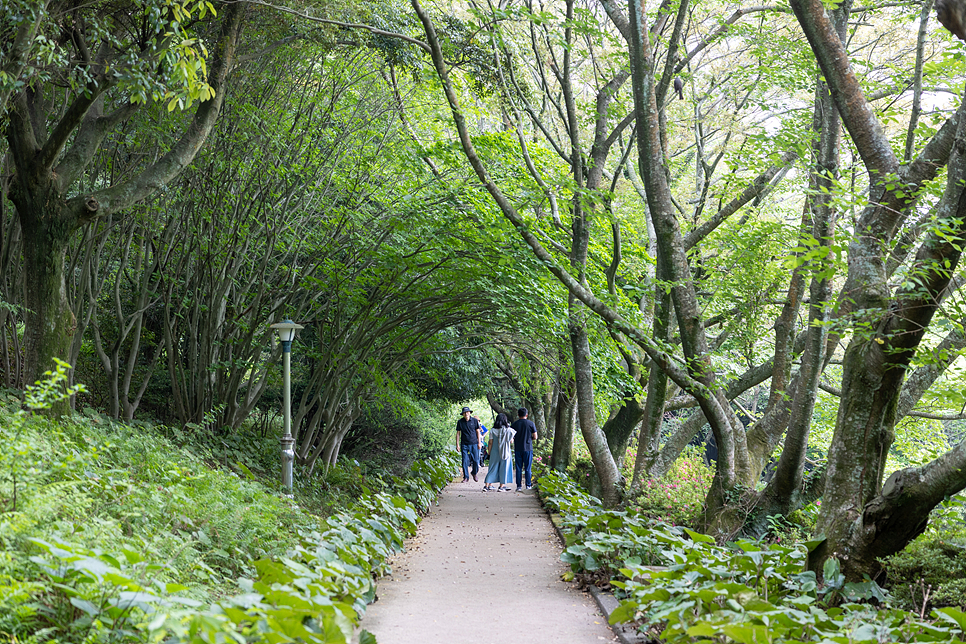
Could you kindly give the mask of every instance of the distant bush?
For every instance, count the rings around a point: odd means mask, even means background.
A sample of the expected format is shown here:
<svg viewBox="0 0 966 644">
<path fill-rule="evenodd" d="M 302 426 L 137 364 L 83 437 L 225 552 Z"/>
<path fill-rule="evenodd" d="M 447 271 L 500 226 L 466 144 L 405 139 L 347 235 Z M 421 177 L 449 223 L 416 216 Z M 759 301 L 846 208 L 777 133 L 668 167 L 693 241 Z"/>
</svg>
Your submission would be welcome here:
<svg viewBox="0 0 966 644">
<path fill-rule="evenodd" d="M 585 491 L 590 491 L 591 487 L 591 480 L 595 473 L 593 462 L 589 456 L 581 455 L 575 455 L 571 460 L 566 472 L 569 477 Z"/>
<path fill-rule="evenodd" d="M 701 511 L 715 471 L 704 464 L 703 458 L 695 449 L 684 453 L 675 461 L 667 475 L 660 479 L 649 479 L 643 483 L 640 494 L 629 500 L 629 505 L 638 512 L 660 521 L 673 525 L 682 525 L 691 526 Z"/>
<path fill-rule="evenodd" d="M 391 404 L 377 404 L 368 406 L 346 435 L 340 452 L 346 457 L 367 464 L 369 468 L 376 468 L 399 474 L 405 471 L 418 459 L 433 458 L 441 454 L 448 445 L 454 443 L 448 438 L 455 437 L 455 423 L 458 416 L 451 413 L 450 403 L 437 404 L 400 397 Z"/>
</svg>

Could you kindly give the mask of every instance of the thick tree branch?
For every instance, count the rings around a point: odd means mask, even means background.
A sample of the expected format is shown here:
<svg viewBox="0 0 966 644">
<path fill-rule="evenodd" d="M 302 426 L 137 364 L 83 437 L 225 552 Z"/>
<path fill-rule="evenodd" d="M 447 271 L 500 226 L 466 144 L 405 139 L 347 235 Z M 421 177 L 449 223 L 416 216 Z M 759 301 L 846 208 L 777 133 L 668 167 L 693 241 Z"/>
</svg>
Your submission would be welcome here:
<svg viewBox="0 0 966 644">
<path fill-rule="evenodd" d="M 871 181 L 877 183 L 895 175 L 899 168 L 898 162 L 871 105 L 866 100 L 858 80 L 851 68 L 845 45 L 839 37 L 826 9 L 820 0 L 791 0 L 790 4 L 812 48 L 843 121 L 867 169 L 872 174 Z"/>
<path fill-rule="evenodd" d="M 19 172 L 29 171 L 36 173 L 34 168 L 18 167 L 34 157 L 40 149 L 40 147 L 30 114 L 31 109 L 26 90 L 14 98 L 8 117 L 8 121 L 5 133 L 13 158 Z"/>
<path fill-rule="evenodd" d="M 83 121 L 70 148 L 57 165 L 55 171 L 60 191 L 65 192 L 68 186 L 73 184 L 96 153 L 105 136 L 109 133 L 121 122 L 133 114 L 140 106 L 134 103 L 129 103 L 106 116 L 100 116 L 96 105 L 92 107 Z"/>
<path fill-rule="evenodd" d="M 894 472 L 884 484 L 880 494 L 869 502 L 863 509 L 862 522 L 866 530 L 870 532 L 871 548 L 875 556 L 882 557 L 894 554 L 924 530 L 931 510 L 944 499 L 966 489 L 966 440 L 930 463 L 918 468 L 907 468 Z"/>
<path fill-rule="evenodd" d="M 71 104 L 60 119 L 42 149 L 37 161 L 38 166 L 44 168 L 52 168 L 60 155 L 63 148 L 81 125 L 89 111 L 98 101 L 102 94 L 110 88 L 112 84 L 103 74 L 96 74 L 87 84 L 85 91 L 78 93 Z M 102 67 L 107 55 L 108 45 L 104 44 L 98 54 L 98 64 Z M 64 184 L 59 188 L 64 189 L 68 184 Z"/>
<path fill-rule="evenodd" d="M 914 190 L 918 190 L 924 182 L 936 177 L 940 169 L 947 164 L 953 147 L 960 117 L 960 111 L 957 110 L 947 119 L 936 133 L 927 143 L 917 157 L 900 171 L 900 177 L 902 181 Z"/>
<path fill-rule="evenodd" d="M 224 10 L 224 18 L 215 49 L 215 59 L 211 73 L 211 85 L 215 93 L 211 99 L 200 104 L 190 125 L 181 138 L 164 156 L 132 180 L 95 193 L 92 205 L 89 197 L 81 196 L 72 200 L 75 211 L 81 212 L 79 224 L 86 223 L 95 217 L 125 209 L 149 195 L 178 176 L 181 172 L 194 158 L 212 130 L 221 109 L 227 89 L 227 79 L 238 47 L 246 7 L 240 3 L 229 3 Z"/>
</svg>

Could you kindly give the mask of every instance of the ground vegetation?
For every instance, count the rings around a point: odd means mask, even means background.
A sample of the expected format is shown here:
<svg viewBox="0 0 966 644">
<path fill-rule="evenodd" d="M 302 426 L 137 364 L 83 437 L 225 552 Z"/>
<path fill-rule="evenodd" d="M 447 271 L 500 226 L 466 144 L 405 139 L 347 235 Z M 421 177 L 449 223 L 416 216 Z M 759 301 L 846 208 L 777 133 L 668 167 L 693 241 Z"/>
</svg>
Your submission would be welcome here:
<svg viewBox="0 0 966 644">
<path fill-rule="evenodd" d="M 160 639 L 182 642 L 243 641 L 255 630 L 312 642 L 357 642 L 359 621 L 375 591 L 375 579 L 386 572 L 388 555 L 400 548 L 453 473 L 456 459 L 450 454 L 422 460 L 402 473 L 372 467 L 365 475 L 349 461 L 311 483 L 300 483 L 293 498 L 280 493 L 275 464 L 253 458 L 250 449 L 244 462 L 174 428 L 118 421 L 93 411 L 58 422 L 35 412 L 63 397 L 64 368 L 53 379 L 26 394 L 27 412 L 16 395 L 4 394 L 0 432 L 0 544 L 0 632 L 6 641 L 124 642 Z"/>
</svg>

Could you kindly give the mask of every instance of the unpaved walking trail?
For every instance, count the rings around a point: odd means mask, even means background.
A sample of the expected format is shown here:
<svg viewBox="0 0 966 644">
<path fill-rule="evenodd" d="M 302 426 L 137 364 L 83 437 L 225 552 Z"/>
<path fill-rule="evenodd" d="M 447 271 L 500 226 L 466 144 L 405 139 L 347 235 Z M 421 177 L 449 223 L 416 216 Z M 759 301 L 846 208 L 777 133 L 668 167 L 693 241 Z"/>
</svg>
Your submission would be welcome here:
<svg viewBox="0 0 966 644">
<path fill-rule="evenodd" d="M 482 469 L 479 483 L 454 481 L 443 490 L 438 506 L 421 522 L 417 535 L 407 542 L 407 550 L 392 559 L 393 575 L 378 581 L 377 601 L 369 607 L 361 626 L 374 634 L 380 644 L 514 644 L 594 644 L 616 640 L 590 596 L 559 579 L 567 567 L 559 561 L 561 546 L 548 518 L 532 492 L 480 492 L 486 469 Z"/>
</svg>

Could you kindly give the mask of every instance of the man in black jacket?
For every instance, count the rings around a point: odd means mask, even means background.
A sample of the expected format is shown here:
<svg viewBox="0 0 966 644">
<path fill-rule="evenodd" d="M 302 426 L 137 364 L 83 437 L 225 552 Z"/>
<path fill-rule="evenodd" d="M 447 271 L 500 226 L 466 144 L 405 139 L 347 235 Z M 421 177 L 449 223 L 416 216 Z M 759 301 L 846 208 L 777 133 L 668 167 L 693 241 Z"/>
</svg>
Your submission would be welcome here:
<svg viewBox="0 0 966 644">
<path fill-rule="evenodd" d="M 479 461 L 480 448 L 482 444 L 481 426 L 478 420 L 472 417 L 472 410 L 468 407 L 462 407 L 462 419 L 457 421 L 457 430 L 459 437 L 462 460 L 463 483 L 469 481 L 468 460 L 472 462 L 472 477 L 474 481 L 478 481 Z"/>
<path fill-rule="evenodd" d="M 537 432 L 534 423 L 528 419 L 528 410 L 522 406 L 518 410 L 518 419 L 511 426 L 516 432 L 514 439 L 515 470 L 516 488 L 518 492 L 522 490 L 522 485 L 525 477 L 526 489 L 532 489 L 531 470 L 533 458 L 533 441 L 537 439 Z"/>
</svg>

